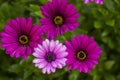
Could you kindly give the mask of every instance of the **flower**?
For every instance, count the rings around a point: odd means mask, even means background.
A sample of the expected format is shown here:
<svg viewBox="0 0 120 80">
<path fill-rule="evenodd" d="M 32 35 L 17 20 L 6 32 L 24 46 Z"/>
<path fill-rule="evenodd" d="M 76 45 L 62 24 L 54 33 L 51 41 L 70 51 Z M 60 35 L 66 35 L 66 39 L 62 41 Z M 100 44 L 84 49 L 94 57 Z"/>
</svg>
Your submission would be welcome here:
<svg viewBox="0 0 120 80">
<path fill-rule="evenodd" d="M 47 38 L 52 39 L 57 36 L 60 35 L 62 35 L 64 32 L 69 31 L 73 31 L 77 26 L 78 28 L 79 23 L 78 25 L 77 18 L 78 18 L 80 14 L 76 12 L 76 10 L 73 4 L 67 4 L 67 0 L 53 0 L 51 1 L 50 1 L 46 4 L 45 5 L 40 7 L 41 11 L 44 16 L 44 18 L 40 19 L 41 27 L 42 27 L 44 32 L 47 33 L 48 33 L 47 36 Z"/>
<path fill-rule="evenodd" d="M 70 70 L 74 68 L 74 69 L 78 69 L 79 72 L 86 72 L 84 73 L 90 72 L 92 68 L 93 68 L 95 64 L 98 64 L 98 60 L 97 59 L 101 56 L 99 55 L 103 52 L 102 51 L 99 46 L 97 46 L 96 42 L 95 42 L 93 37 L 89 38 L 86 35 L 82 34 L 82 35 L 74 37 L 71 41 L 66 41 L 66 45 L 68 54 L 66 63 L 68 64 L 68 70 Z"/>
<path fill-rule="evenodd" d="M 36 47 L 35 49 L 35 53 L 34 51 L 33 56 L 37 57 L 33 60 L 33 63 L 35 63 L 35 66 L 43 70 L 41 71 L 45 74 L 46 73 L 50 74 L 51 72 L 55 72 L 56 68 L 60 68 L 61 70 L 62 67 L 66 65 L 66 59 L 67 61 L 66 57 L 68 53 L 66 51 L 66 46 L 62 45 L 62 43 L 59 43 L 58 39 L 57 41 L 51 40 L 50 42 L 47 38 L 45 41 L 43 41 L 42 45 L 38 45 L 37 49 Z"/>
<path fill-rule="evenodd" d="M 6 54 L 10 54 L 11 57 L 15 57 L 17 58 L 21 57 L 25 59 L 26 59 L 29 54 L 33 53 L 34 48 L 33 50 L 33 48 L 37 46 L 38 43 L 42 43 L 42 41 L 40 37 L 42 34 L 40 28 L 36 25 L 32 25 L 32 18 L 29 18 L 27 19 L 23 17 L 24 18 L 18 18 L 11 20 L 8 21 L 8 25 L 4 27 L 4 29 L 5 31 L 1 33 L 1 36 L 2 48 L 5 48 L 6 50 Z"/>
<path fill-rule="evenodd" d="M 85 5 L 86 4 L 90 2 L 95 2 L 97 4 L 103 4 L 104 2 L 104 0 L 84 0 Z"/>
</svg>

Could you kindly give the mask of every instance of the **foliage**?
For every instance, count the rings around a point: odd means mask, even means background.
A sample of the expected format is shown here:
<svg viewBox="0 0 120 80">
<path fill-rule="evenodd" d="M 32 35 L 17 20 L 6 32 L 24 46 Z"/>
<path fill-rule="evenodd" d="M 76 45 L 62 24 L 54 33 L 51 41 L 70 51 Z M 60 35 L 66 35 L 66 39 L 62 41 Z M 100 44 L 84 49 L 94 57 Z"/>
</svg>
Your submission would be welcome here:
<svg viewBox="0 0 120 80">
<path fill-rule="evenodd" d="M 66 66 L 61 70 L 57 69 L 57 71 L 56 72 L 49 75 L 47 74 L 42 74 L 40 69 L 37 69 L 32 62 L 33 56 L 29 56 L 26 60 L 20 59 L 12 58 L 11 59 L 9 55 L 6 55 L 5 50 L 1 49 L 0 52 L 0 80 L 120 80 L 120 32 L 120 0 L 105 0 L 105 3 L 102 5 L 98 5 L 94 3 L 84 4 L 82 0 L 69 0 L 69 3 L 73 3 L 77 9 L 77 10 L 81 15 L 79 19 L 78 20 L 80 24 L 79 28 L 78 28 L 73 32 L 67 32 L 62 36 L 57 37 L 56 39 L 59 39 L 62 43 L 63 41 L 64 44 L 65 40 L 69 40 L 76 35 L 79 35 L 83 33 L 90 36 L 94 36 L 94 37 L 96 41 L 101 47 L 103 51 L 103 53 L 100 58 L 99 60 L 99 64 L 95 66 L 91 73 L 80 73 L 76 70 L 68 71 Z M 18 17 L 23 17 L 21 16 L 27 17 L 31 16 L 33 18 L 34 22 L 35 23 L 40 25 L 39 20 L 42 16 L 41 11 L 40 12 L 39 7 L 47 2 L 47 0 L 0 0 L 0 31 L 4 31 L 3 30 L 4 25 L 7 25 L 7 20 L 9 20 Z"/>
</svg>

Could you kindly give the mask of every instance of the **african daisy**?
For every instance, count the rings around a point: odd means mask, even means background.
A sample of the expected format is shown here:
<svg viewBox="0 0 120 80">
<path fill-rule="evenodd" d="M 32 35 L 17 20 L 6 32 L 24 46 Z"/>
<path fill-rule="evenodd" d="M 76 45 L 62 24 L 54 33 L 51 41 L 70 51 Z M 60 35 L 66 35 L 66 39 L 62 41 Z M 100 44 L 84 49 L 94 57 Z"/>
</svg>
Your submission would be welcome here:
<svg viewBox="0 0 120 80">
<path fill-rule="evenodd" d="M 68 53 L 67 59 L 66 63 L 68 64 L 68 70 L 70 70 L 74 68 L 74 69 L 78 69 L 79 72 L 86 72 L 84 73 L 90 72 L 92 68 L 93 68 L 95 64 L 98 64 L 98 60 L 97 59 L 101 56 L 99 55 L 103 52 L 102 51 L 99 46 L 97 46 L 96 42 L 95 42 L 93 37 L 89 38 L 86 35 L 82 34 L 82 35 L 74 37 L 71 41 L 66 41 L 66 45 Z"/>
<path fill-rule="evenodd" d="M 1 33 L 1 37 L 2 47 L 3 48 L 6 50 L 6 54 L 10 54 L 11 57 L 15 57 L 17 58 L 21 57 L 23 58 L 27 58 L 28 55 L 32 53 L 33 53 L 34 47 L 36 47 L 38 43 L 43 43 L 41 42 L 42 40 L 40 38 L 42 34 L 40 28 L 36 25 L 32 25 L 32 18 L 29 18 L 27 19 L 23 17 L 24 18 L 18 18 L 11 20 L 8 21 L 8 25 L 4 27 L 4 29 L 5 31 Z"/>
<path fill-rule="evenodd" d="M 51 40 L 50 42 L 47 38 L 45 41 L 43 41 L 42 45 L 38 45 L 38 46 L 39 47 L 35 48 L 35 52 L 32 54 L 36 57 L 33 61 L 34 64 L 35 62 L 35 66 L 41 69 L 42 69 L 43 74 L 44 73 L 46 73 L 50 74 L 51 72 L 55 72 L 56 68 L 62 69 L 61 68 L 66 65 L 66 59 L 67 61 L 66 57 L 68 53 L 66 51 L 66 46 L 61 43 L 57 40 L 58 41 Z"/>
<path fill-rule="evenodd" d="M 66 0 L 53 0 L 51 1 L 50 1 L 46 4 L 40 7 L 41 10 L 44 17 L 45 18 L 40 19 L 41 27 L 42 27 L 44 32 L 47 33 L 47 37 L 51 39 L 52 37 L 52 39 L 57 36 L 59 35 L 63 35 L 62 34 L 67 31 L 72 31 L 77 27 L 79 26 L 79 22 L 78 24 L 77 19 L 80 15 L 80 14 L 76 12 L 76 9 L 73 4 L 68 4 L 68 1 Z"/>
</svg>

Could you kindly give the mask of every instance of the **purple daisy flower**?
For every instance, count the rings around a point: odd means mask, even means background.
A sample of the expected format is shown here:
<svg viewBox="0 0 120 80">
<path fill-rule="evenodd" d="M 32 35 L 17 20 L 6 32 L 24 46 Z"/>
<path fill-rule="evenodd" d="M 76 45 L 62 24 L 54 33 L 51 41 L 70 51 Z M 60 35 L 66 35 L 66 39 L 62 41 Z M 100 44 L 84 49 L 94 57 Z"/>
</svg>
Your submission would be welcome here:
<svg viewBox="0 0 120 80">
<path fill-rule="evenodd" d="M 78 24 L 77 19 L 80 15 L 80 14 L 76 12 L 76 9 L 73 4 L 68 4 L 67 2 L 69 1 L 65 0 L 51 0 L 53 1 L 49 2 L 43 6 L 40 7 L 41 10 L 43 15 L 44 15 L 44 18 L 40 19 L 41 27 L 42 27 L 44 32 L 47 33 L 48 33 L 47 36 L 48 38 L 52 38 L 52 39 L 57 36 L 59 35 L 63 35 L 62 34 L 67 31 L 72 31 L 77 27 L 79 26 L 79 22 Z"/>
<path fill-rule="evenodd" d="M 86 72 L 84 73 L 90 72 L 92 68 L 93 68 L 95 64 L 98 64 L 98 60 L 97 59 L 101 56 L 99 55 L 103 52 L 102 51 L 99 46 L 97 46 L 96 42 L 95 42 L 93 37 L 89 38 L 83 34 L 82 35 L 74 37 L 70 42 L 68 41 L 66 41 L 66 45 L 68 53 L 67 59 L 66 63 L 68 64 L 68 70 L 70 70 L 74 68 L 74 69 L 78 69 L 79 72 Z"/>
<path fill-rule="evenodd" d="M 51 72 L 55 72 L 56 68 L 60 68 L 60 69 L 64 66 L 66 65 L 66 59 L 67 61 L 66 57 L 68 53 L 66 52 L 66 48 L 61 42 L 60 44 L 58 40 L 56 41 L 52 41 L 54 40 L 49 41 L 47 38 L 45 41 L 43 41 L 42 45 L 38 45 L 38 46 L 39 47 L 35 48 L 35 52 L 32 54 L 36 57 L 33 61 L 34 64 L 35 62 L 35 66 L 39 68 L 41 68 L 43 73 L 47 73 L 50 74 Z"/>
<path fill-rule="evenodd" d="M 1 33 L 1 36 L 2 48 L 5 48 L 6 50 L 6 54 L 10 54 L 11 57 L 15 57 L 17 58 L 21 57 L 25 59 L 29 54 L 33 53 L 34 47 L 36 47 L 38 43 L 42 43 L 40 37 L 42 34 L 40 28 L 36 25 L 32 25 L 32 18 L 25 19 L 24 17 L 22 18 L 18 18 L 11 20 L 8 21 L 8 25 L 4 27 L 4 29 L 5 31 Z"/>
<path fill-rule="evenodd" d="M 104 0 L 84 0 L 85 5 L 86 4 L 90 2 L 95 2 L 97 4 L 103 4 L 104 2 Z"/>
</svg>

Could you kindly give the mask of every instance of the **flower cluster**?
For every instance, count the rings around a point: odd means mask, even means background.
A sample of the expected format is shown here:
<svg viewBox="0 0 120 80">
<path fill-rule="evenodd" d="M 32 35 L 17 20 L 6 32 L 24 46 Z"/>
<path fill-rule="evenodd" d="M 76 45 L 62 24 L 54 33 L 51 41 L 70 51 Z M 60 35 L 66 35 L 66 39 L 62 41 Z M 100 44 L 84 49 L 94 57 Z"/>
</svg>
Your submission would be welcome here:
<svg viewBox="0 0 120 80">
<path fill-rule="evenodd" d="M 11 20 L 8 21 L 8 25 L 6 26 L 4 26 L 4 31 L 0 33 L 1 37 L 2 47 L 3 48 L 6 50 L 6 54 L 8 54 L 12 57 L 20 58 L 21 57 L 25 59 L 31 54 L 35 57 L 33 61 L 33 62 L 35 65 L 35 67 L 42 69 L 42 72 L 45 73 L 49 74 L 56 71 L 56 68 L 62 69 L 67 63 L 68 67 L 68 70 L 76 69 L 80 72 L 84 72 L 85 73 L 90 72 L 94 65 L 98 64 L 98 59 L 100 56 L 100 55 L 102 52 L 101 48 L 97 44 L 94 39 L 94 37 L 90 37 L 90 39 L 87 35 L 81 34 L 82 35 L 77 35 L 70 40 L 71 41 L 66 40 L 65 45 L 63 44 L 58 40 L 54 40 L 58 35 L 62 35 L 66 32 L 68 31 L 72 31 L 79 26 L 79 22 L 78 24 L 77 20 L 80 15 L 77 11 L 73 4 L 68 4 L 68 0 L 51 0 L 53 1 L 48 1 L 48 3 L 40 7 L 40 9 L 44 17 L 40 19 L 40 27 L 36 24 L 33 25 L 32 23 L 32 19 L 31 17 L 27 18 L 21 17 L 23 18 L 18 18 Z M 98 4 L 103 4 L 103 0 L 84 0 L 84 3 L 88 3 L 94 1 Z M 44 40 L 43 41 L 42 37 L 45 33 L 46 35 L 46 39 Z"/>
</svg>

